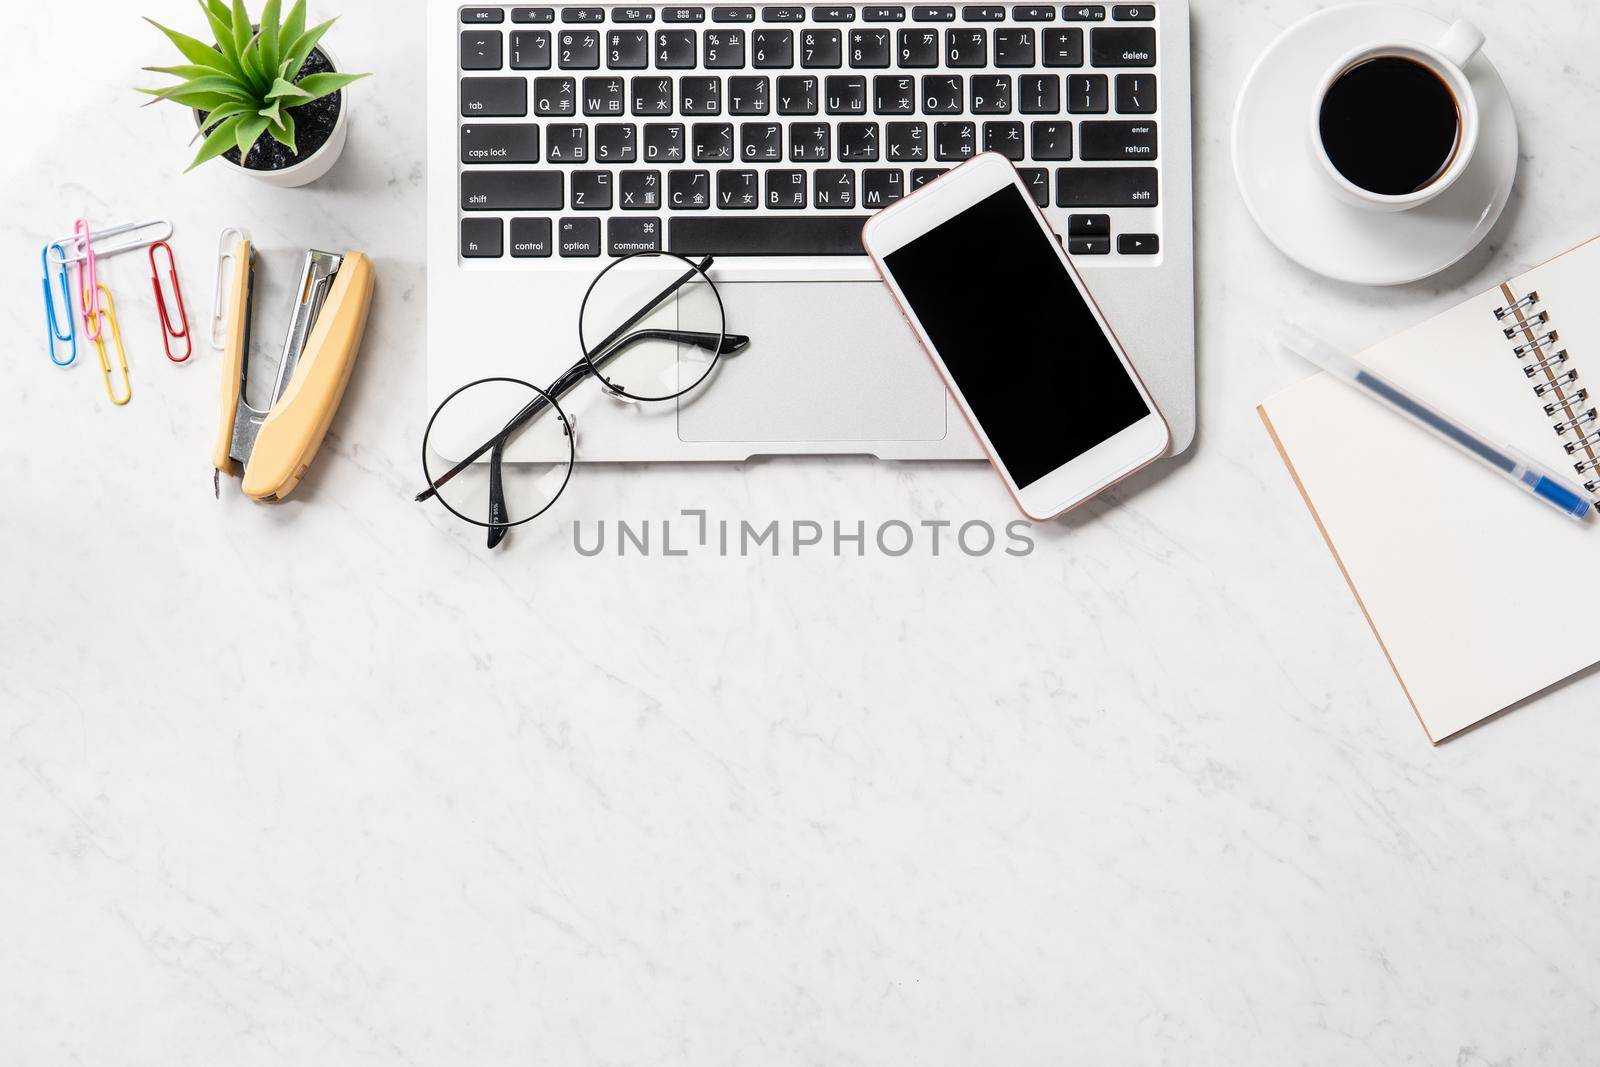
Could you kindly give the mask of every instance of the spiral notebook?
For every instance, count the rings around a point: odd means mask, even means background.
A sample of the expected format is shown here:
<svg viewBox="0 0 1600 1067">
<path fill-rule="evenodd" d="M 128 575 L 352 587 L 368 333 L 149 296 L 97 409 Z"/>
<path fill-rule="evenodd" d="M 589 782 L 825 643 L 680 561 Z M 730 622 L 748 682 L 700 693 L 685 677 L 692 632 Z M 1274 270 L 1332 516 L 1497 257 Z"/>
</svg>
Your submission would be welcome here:
<svg viewBox="0 0 1600 1067">
<path fill-rule="evenodd" d="M 1531 498 L 1437 439 L 1327 375 L 1319 374 L 1272 396 L 1258 410 L 1429 738 L 1435 743 L 1600 662 L 1600 522 L 1576 523 Z M 1525 452 L 1600 497 L 1600 242 L 1599 237 L 1360 354 L 1359 359 L 1485 432 Z"/>
</svg>

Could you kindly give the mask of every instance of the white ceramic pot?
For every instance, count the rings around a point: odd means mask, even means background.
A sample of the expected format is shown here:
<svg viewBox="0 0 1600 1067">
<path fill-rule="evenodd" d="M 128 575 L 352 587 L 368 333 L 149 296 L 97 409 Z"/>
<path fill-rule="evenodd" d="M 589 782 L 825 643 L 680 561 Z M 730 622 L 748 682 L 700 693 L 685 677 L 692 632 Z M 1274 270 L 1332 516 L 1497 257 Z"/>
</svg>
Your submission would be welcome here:
<svg viewBox="0 0 1600 1067">
<path fill-rule="evenodd" d="M 277 170 L 260 170 L 247 168 L 224 157 L 218 157 L 214 162 L 266 184 L 281 188 L 296 188 L 312 183 L 326 175 L 338 161 L 347 142 L 350 122 L 351 98 L 346 89 L 340 89 L 340 111 L 333 131 L 328 139 L 316 152 L 290 167 Z M 318 48 L 327 58 L 336 72 L 342 69 L 336 57 L 326 46 L 319 44 Z"/>
</svg>

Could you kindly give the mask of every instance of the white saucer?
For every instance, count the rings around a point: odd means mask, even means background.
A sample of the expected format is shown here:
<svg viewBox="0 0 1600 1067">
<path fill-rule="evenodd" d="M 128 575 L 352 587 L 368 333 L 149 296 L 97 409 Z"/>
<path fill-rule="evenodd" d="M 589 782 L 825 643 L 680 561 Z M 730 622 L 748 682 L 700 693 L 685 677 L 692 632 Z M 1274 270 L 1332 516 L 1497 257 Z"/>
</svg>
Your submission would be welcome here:
<svg viewBox="0 0 1600 1067">
<path fill-rule="evenodd" d="M 1422 11 L 1390 4 L 1360 3 L 1319 11 L 1285 30 L 1257 61 L 1241 88 L 1233 123 L 1233 168 L 1245 203 L 1260 228 L 1281 251 L 1310 270 L 1336 280 L 1368 285 L 1396 285 L 1423 279 L 1456 263 L 1481 242 L 1501 215 L 1516 176 L 1518 141 L 1511 101 L 1499 74 L 1481 52 L 1465 66 L 1480 106 L 1480 139 L 1470 166 L 1446 192 L 1421 207 L 1399 212 L 1367 211 L 1334 198 L 1310 151 L 1307 115 L 1318 80 L 1340 56 L 1365 43 L 1393 36 L 1430 43 L 1442 36 L 1449 24 Z"/>
</svg>

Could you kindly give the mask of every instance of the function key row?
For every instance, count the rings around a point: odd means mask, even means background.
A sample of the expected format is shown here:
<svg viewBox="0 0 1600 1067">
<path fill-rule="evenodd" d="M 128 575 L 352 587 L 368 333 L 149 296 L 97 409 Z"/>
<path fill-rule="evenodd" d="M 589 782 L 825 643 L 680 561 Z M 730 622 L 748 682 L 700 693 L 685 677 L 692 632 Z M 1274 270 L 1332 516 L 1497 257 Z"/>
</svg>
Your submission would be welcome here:
<svg viewBox="0 0 1600 1067">
<path fill-rule="evenodd" d="M 749 6 L 684 7 L 562 7 L 559 20 L 565 24 L 589 24 L 605 22 L 608 9 L 613 23 L 649 23 L 657 21 L 676 23 L 754 23 L 757 18 L 757 8 Z M 904 22 L 907 18 L 906 6 L 822 6 L 809 9 L 800 6 L 762 7 L 759 16 L 764 23 L 845 22 Z M 466 25 L 498 25 L 506 22 L 507 10 L 500 7 L 473 6 L 460 9 L 460 21 Z M 910 7 L 910 19 L 916 22 L 956 22 L 958 7 L 949 5 L 922 5 Z M 557 21 L 556 7 L 516 7 L 509 9 L 512 24 L 548 24 Z M 971 22 L 1006 21 L 1007 9 L 1004 5 L 965 5 L 959 8 L 961 20 Z M 1110 6 L 1112 21 L 1140 22 L 1155 20 L 1155 6 L 1148 4 L 1119 4 Z M 1059 9 L 1062 22 L 1105 22 L 1105 5 L 1069 5 Z M 1058 16 L 1054 6 L 1027 5 L 1011 7 L 1009 16 L 1016 22 L 1053 22 Z"/>
<path fill-rule="evenodd" d="M 771 69 L 867 69 L 981 68 L 992 64 L 1001 68 L 1080 67 L 1085 64 L 1084 34 L 1080 28 L 995 28 L 975 27 L 943 30 L 932 29 L 777 29 L 639 30 L 599 30 L 512 31 L 508 48 L 499 30 L 467 30 L 460 33 L 460 66 L 467 71 L 526 70 L 599 70 L 603 65 L 610 70 L 689 70 L 701 65 L 710 70 Z M 1090 30 L 1087 58 L 1093 66 L 1104 68 L 1149 68 L 1156 64 L 1155 29 L 1145 27 L 1109 27 Z"/>
</svg>

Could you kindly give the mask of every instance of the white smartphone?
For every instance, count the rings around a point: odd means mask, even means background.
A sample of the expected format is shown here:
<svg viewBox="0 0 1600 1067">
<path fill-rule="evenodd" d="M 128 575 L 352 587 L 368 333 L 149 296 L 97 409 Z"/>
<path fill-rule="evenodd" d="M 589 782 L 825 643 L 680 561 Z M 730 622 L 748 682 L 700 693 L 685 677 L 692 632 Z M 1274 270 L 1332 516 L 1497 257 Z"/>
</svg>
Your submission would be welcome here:
<svg viewBox="0 0 1600 1067">
<path fill-rule="evenodd" d="M 1062 514 L 1167 453 L 1171 433 L 1127 356 L 1012 165 L 996 152 L 977 156 L 868 219 L 862 241 L 1022 512 L 1041 521 Z"/>
</svg>

